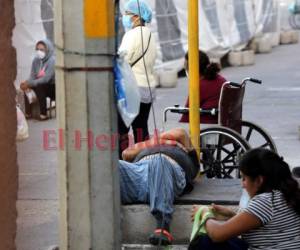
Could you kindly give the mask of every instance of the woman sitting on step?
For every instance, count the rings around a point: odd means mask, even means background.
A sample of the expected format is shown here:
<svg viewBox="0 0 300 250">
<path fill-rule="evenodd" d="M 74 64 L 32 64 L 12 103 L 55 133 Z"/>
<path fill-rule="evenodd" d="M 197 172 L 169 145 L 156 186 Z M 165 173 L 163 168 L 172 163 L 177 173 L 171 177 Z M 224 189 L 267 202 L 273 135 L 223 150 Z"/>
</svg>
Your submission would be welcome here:
<svg viewBox="0 0 300 250">
<path fill-rule="evenodd" d="M 204 219 L 202 222 L 206 229 L 207 235 L 198 236 L 191 244 L 190 249 L 203 249 L 218 250 L 224 249 L 275 250 L 300 250 L 300 191 L 298 183 L 292 176 L 289 166 L 284 160 L 275 153 L 266 149 L 258 148 L 247 152 L 243 157 L 240 163 L 240 168 L 242 175 L 242 183 L 250 197 L 250 200 L 247 207 L 237 214 L 225 207 L 213 205 L 212 208 L 202 208 L 201 214 Z M 223 221 L 215 219 L 218 214 L 227 217 L 227 220 Z M 192 219 L 199 208 L 200 207 L 194 207 L 192 214 Z M 241 235 L 242 239 L 236 238 Z"/>
</svg>

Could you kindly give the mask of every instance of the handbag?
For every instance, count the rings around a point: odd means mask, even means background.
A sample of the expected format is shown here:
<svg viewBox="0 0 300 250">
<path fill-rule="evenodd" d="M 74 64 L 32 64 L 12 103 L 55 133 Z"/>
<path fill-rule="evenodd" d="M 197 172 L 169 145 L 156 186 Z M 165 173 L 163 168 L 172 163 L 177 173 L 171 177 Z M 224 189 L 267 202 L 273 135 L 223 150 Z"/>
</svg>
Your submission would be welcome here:
<svg viewBox="0 0 300 250">
<path fill-rule="evenodd" d="M 35 103 L 37 101 L 37 97 L 35 93 L 32 89 L 27 89 L 26 91 L 25 89 L 25 94 L 28 100 L 29 104 Z"/>
<path fill-rule="evenodd" d="M 21 110 L 19 106 L 17 104 L 16 108 L 17 116 L 17 127 L 16 140 L 19 141 L 23 141 L 29 137 L 28 125 L 24 114 Z"/>
</svg>

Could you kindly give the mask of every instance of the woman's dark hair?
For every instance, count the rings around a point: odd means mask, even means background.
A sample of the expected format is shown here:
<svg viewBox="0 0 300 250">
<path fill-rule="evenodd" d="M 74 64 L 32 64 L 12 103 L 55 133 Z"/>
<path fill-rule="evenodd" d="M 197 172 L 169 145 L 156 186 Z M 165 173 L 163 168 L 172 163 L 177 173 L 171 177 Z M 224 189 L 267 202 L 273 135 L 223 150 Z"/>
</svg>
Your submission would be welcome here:
<svg viewBox="0 0 300 250">
<path fill-rule="evenodd" d="M 203 75 L 206 80 L 212 80 L 216 79 L 217 75 L 220 71 L 220 67 L 219 64 L 215 63 L 211 63 L 209 57 L 203 51 L 199 51 L 199 71 L 202 77 Z M 188 51 L 185 55 L 185 58 L 188 62 Z"/>
<path fill-rule="evenodd" d="M 288 164 L 279 155 L 272 151 L 265 149 L 261 148 L 257 148 L 249 151 L 244 154 L 240 162 L 240 169 L 243 174 L 249 177 L 253 180 L 259 176 L 262 176 L 264 180 L 262 185 L 258 191 L 257 195 L 258 194 L 266 192 L 272 192 L 273 190 L 277 190 L 281 191 L 287 203 L 300 215 L 300 191 L 298 183 L 293 177 Z"/>
<path fill-rule="evenodd" d="M 40 41 L 36 43 L 36 49 L 38 45 L 43 45 L 47 50 L 47 45 L 44 43 L 46 42 Z"/>
</svg>

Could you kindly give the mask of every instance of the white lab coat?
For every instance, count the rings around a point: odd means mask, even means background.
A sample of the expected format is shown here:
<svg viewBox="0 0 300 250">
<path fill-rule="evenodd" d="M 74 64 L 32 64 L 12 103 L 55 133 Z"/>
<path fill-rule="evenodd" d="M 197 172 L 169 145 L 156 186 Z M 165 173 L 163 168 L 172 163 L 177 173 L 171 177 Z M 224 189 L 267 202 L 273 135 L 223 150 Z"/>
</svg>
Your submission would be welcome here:
<svg viewBox="0 0 300 250">
<path fill-rule="evenodd" d="M 149 28 L 144 26 L 138 26 L 126 32 L 123 38 L 119 49 L 119 53 L 125 53 L 125 59 L 130 65 L 134 62 L 143 54 L 142 45 L 142 34 L 143 38 L 144 50 L 146 50 L 151 32 Z M 156 41 L 152 33 L 148 50 L 144 56 L 145 60 L 146 67 L 148 75 L 150 87 L 154 88 L 156 85 L 154 74 L 154 66 L 156 58 Z M 144 65 L 142 57 L 132 68 L 133 72 L 136 78 L 138 86 L 144 88 L 148 87 L 147 79 Z"/>
</svg>

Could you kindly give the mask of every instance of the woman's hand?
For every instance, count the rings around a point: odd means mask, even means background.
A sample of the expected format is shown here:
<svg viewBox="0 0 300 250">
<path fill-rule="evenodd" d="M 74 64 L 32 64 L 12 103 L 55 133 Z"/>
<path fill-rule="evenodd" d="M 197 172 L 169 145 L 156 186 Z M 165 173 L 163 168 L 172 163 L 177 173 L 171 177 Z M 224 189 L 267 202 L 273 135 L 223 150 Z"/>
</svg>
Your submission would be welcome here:
<svg viewBox="0 0 300 250">
<path fill-rule="evenodd" d="M 223 216 L 227 218 L 230 218 L 234 216 L 235 214 L 236 216 L 235 212 L 228 208 L 224 206 L 213 204 L 212 205 L 212 211 L 217 215 Z"/>
<path fill-rule="evenodd" d="M 25 91 L 25 90 L 29 89 L 29 85 L 27 81 L 23 81 L 20 85 L 21 90 Z"/>
<path fill-rule="evenodd" d="M 199 217 L 201 217 L 207 212 L 211 209 L 210 208 L 206 206 L 201 206 L 193 205 L 191 213 L 191 220 L 193 223 L 196 214 L 201 207 L 202 209 L 201 216 Z"/>
</svg>

